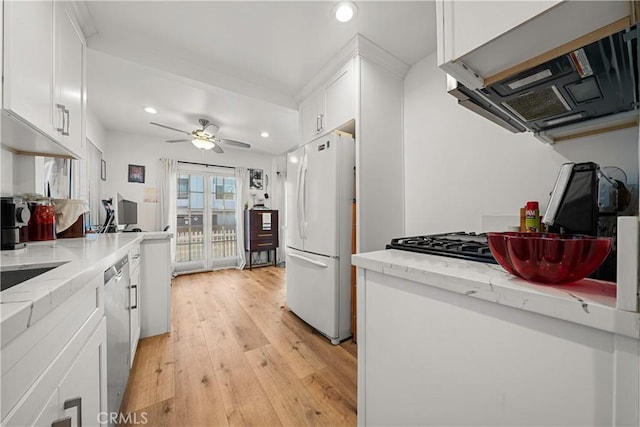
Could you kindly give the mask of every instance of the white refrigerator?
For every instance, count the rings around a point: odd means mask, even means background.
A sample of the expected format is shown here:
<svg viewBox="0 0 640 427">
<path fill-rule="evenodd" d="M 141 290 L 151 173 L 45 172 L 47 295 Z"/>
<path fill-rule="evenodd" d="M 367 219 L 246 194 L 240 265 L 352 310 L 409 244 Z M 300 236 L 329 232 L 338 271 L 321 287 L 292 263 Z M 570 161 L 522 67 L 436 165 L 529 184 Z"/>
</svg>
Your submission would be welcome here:
<svg viewBox="0 0 640 427">
<path fill-rule="evenodd" d="M 333 132 L 307 144 L 288 154 L 287 161 L 287 213 L 286 268 L 287 304 L 290 310 L 336 344 L 351 336 L 351 235 L 352 231 L 351 208 L 355 193 L 355 144 L 351 135 L 340 132 Z"/>
</svg>

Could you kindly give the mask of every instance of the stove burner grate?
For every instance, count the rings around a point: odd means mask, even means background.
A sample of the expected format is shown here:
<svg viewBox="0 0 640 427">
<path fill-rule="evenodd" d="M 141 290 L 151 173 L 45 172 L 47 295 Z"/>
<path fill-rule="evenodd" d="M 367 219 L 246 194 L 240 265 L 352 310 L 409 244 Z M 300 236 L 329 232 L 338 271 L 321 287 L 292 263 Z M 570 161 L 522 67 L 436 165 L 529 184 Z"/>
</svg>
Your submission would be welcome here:
<svg viewBox="0 0 640 427">
<path fill-rule="evenodd" d="M 493 256 L 490 251 L 485 234 L 480 234 L 460 232 L 408 237 L 392 239 L 391 243 L 386 245 L 386 249 L 396 249 L 420 253 L 444 256 L 481 262 L 497 264 Z"/>
</svg>

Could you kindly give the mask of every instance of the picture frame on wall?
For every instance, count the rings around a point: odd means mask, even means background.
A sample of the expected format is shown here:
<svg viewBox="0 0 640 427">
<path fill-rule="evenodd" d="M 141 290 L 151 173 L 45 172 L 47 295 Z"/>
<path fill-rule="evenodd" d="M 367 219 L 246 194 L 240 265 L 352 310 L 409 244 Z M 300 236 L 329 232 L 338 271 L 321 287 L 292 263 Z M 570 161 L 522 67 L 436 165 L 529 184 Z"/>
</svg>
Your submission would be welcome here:
<svg viewBox="0 0 640 427">
<path fill-rule="evenodd" d="M 141 165 L 137 165 L 129 164 L 128 167 L 128 182 L 139 183 L 145 183 L 145 166 Z"/>
<path fill-rule="evenodd" d="M 250 169 L 249 173 L 250 183 L 250 189 L 255 190 L 262 190 L 263 188 L 263 170 L 261 169 Z"/>
<path fill-rule="evenodd" d="M 106 161 L 103 159 L 101 159 L 101 180 L 106 181 Z"/>
</svg>

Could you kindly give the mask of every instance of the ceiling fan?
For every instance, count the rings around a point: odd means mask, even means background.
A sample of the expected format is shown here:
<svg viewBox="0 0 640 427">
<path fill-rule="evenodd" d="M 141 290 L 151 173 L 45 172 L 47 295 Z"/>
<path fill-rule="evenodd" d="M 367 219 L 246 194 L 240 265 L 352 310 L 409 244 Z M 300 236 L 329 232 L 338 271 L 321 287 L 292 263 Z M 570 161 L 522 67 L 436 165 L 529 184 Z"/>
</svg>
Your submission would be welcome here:
<svg viewBox="0 0 640 427">
<path fill-rule="evenodd" d="M 154 122 L 150 122 L 150 124 L 183 133 L 189 135 L 189 139 L 168 140 L 165 142 L 173 143 L 186 142 L 191 141 L 198 149 L 208 150 L 212 149 L 219 154 L 224 152 L 220 146 L 220 144 L 225 144 L 231 146 L 242 148 L 251 148 L 250 144 L 242 142 L 226 139 L 220 139 L 215 137 L 220 127 L 212 123 L 209 120 L 200 118 L 199 122 L 202 127 L 201 129 L 197 129 L 190 132 L 182 130 L 158 123 Z"/>
</svg>

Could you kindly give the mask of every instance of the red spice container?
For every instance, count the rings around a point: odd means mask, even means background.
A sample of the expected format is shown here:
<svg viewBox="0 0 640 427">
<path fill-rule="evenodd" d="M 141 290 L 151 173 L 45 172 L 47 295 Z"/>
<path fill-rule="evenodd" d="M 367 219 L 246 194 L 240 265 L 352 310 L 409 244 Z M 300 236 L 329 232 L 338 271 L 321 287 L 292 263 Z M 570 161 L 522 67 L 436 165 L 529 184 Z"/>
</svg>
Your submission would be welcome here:
<svg viewBox="0 0 640 427">
<path fill-rule="evenodd" d="M 526 203 L 525 212 L 525 227 L 527 232 L 541 232 L 541 221 L 539 211 L 539 203 L 536 201 L 530 201 Z"/>
</svg>

